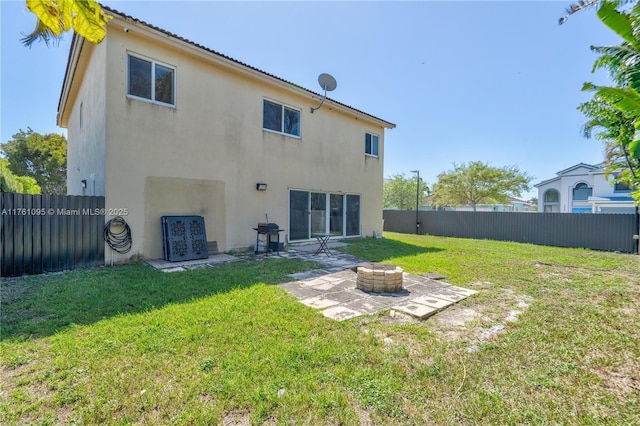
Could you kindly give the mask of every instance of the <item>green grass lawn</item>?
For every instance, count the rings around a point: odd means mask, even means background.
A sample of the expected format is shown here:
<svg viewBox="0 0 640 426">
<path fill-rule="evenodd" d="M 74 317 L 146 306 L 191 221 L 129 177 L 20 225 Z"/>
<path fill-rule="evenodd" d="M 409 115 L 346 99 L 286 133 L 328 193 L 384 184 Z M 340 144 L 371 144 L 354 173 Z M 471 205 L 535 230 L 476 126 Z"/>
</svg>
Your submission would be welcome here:
<svg viewBox="0 0 640 426">
<path fill-rule="evenodd" d="M 269 258 L 264 260 L 168 274 L 140 264 L 2 280 L 0 424 L 269 424 L 382 424 L 576 424 L 640 424 L 640 256 L 626 255 L 512 243 L 386 233 L 384 239 L 353 240 L 342 250 L 365 260 L 395 263 L 414 275 L 435 272 L 448 276 L 446 282 L 475 290 L 479 293 L 422 322 L 389 311 L 338 323 L 302 304 L 274 284 L 290 281 L 286 275 L 316 266 L 299 260 Z"/>
</svg>

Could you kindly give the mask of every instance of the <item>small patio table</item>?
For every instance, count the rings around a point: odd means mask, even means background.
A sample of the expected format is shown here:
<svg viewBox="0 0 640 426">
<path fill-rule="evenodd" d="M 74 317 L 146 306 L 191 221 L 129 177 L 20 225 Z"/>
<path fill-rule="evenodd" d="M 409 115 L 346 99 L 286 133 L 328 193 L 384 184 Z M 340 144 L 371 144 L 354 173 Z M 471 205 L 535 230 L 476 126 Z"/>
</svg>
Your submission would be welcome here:
<svg viewBox="0 0 640 426">
<path fill-rule="evenodd" d="M 319 247 L 314 254 L 314 255 L 318 255 L 320 253 L 325 253 L 330 258 L 331 254 L 327 244 L 332 234 L 322 233 L 314 233 L 313 235 L 318 241 L 320 245 Z"/>
</svg>

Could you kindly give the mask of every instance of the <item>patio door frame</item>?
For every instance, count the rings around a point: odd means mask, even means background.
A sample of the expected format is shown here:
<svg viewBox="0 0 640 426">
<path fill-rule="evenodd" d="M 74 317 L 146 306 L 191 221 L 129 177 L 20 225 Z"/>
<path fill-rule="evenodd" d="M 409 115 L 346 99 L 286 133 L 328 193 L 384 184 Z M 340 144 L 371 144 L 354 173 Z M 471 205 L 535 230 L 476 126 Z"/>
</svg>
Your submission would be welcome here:
<svg viewBox="0 0 640 426">
<path fill-rule="evenodd" d="M 316 191 L 301 189 L 289 189 L 288 226 L 288 241 L 304 241 L 313 240 L 313 233 L 334 233 L 331 228 L 338 228 L 339 233 L 335 233 L 334 237 L 355 237 L 360 236 L 361 211 L 360 207 L 361 195 L 357 194 L 326 191 Z M 349 201 L 353 201 L 357 201 L 357 233 L 354 233 L 351 224 L 354 218 L 347 215 L 355 213 L 348 210 Z M 300 197 L 306 193 L 306 211 L 301 211 L 302 199 L 298 198 L 292 205 L 292 197 Z M 339 208 L 333 202 L 333 210 L 338 209 L 338 216 L 332 213 L 332 201 L 335 201 L 336 197 L 341 197 Z M 292 210 L 293 204 L 298 204 L 296 210 Z M 324 210 L 320 204 L 324 197 Z M 324 218 L 318 216 L 319 212 L 323 212 Z M 346 232 L 351 228 L 351 236 Z M 335 221 L 339 216 L 339 222 Z M 358 197 L 355 200 L 351 197 Z"/>
</svg>

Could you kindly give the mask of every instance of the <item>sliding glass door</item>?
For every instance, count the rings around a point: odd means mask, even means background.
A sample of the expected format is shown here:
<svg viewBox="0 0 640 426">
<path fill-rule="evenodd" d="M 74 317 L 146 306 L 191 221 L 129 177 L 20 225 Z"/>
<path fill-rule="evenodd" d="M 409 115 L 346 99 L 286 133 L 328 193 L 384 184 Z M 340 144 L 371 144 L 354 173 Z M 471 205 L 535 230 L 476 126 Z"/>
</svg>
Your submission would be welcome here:
<svg viewBox="0 0 640 426">
<path fill-rule="evenodd" d="M 346 236 L 355 236 L 360 235 L 360 195 L 346 195 L 346 213 L 345 217 L 346 223 Z"/>
<path fill-rule="evenodd" d="M 323 193 L 316 193 L 310 192 L 311 210 L 311 234 L 318 233 L 326 233 L 326 204 L 327 194 Z"/>
<path fill-rule="evenodd" d="M 290 240 L 299 240 L 308 239 L 310 227 L 309 220 L 309 192 L 303 191 L 298 191 L 290 190 L 290 210 L 289 214 L 290 218 L 289 229 L 289 236 Z"/>
<path fill-rule="evenodd" d="M 314 233 L 330 233 L 336 236 L 355 236 L 360 235 L 360 195 L 316 192 L 296 190 L 290 190 L 289 235 L 291 241 L 312 239 Z"/>
<path fill-rule="evenodd" d="M 330 194 L 330 234 L 335 235 L 342 236 L 344 227 L 343 228 L 344 216 L 344 208 L 343 204 L 344 196 L 340 194 Z"/>
</svg>

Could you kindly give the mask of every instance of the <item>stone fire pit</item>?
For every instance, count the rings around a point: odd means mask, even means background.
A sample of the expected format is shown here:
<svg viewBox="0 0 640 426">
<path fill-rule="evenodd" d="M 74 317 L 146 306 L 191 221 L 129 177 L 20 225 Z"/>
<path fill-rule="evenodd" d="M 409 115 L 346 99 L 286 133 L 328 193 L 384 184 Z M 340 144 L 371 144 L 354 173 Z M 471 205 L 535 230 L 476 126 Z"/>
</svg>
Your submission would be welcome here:
<svg viewBox="0 0 640 426">
<path fill-rule="evenodd" d="M 357 288 L 365 292 L 384 293 L 394 293 L 402 291 L 403 277 L 403 269 L 394 265 L 375 263 L 370 263 L 361 265 L 357 267 Z"/>
</svg>

